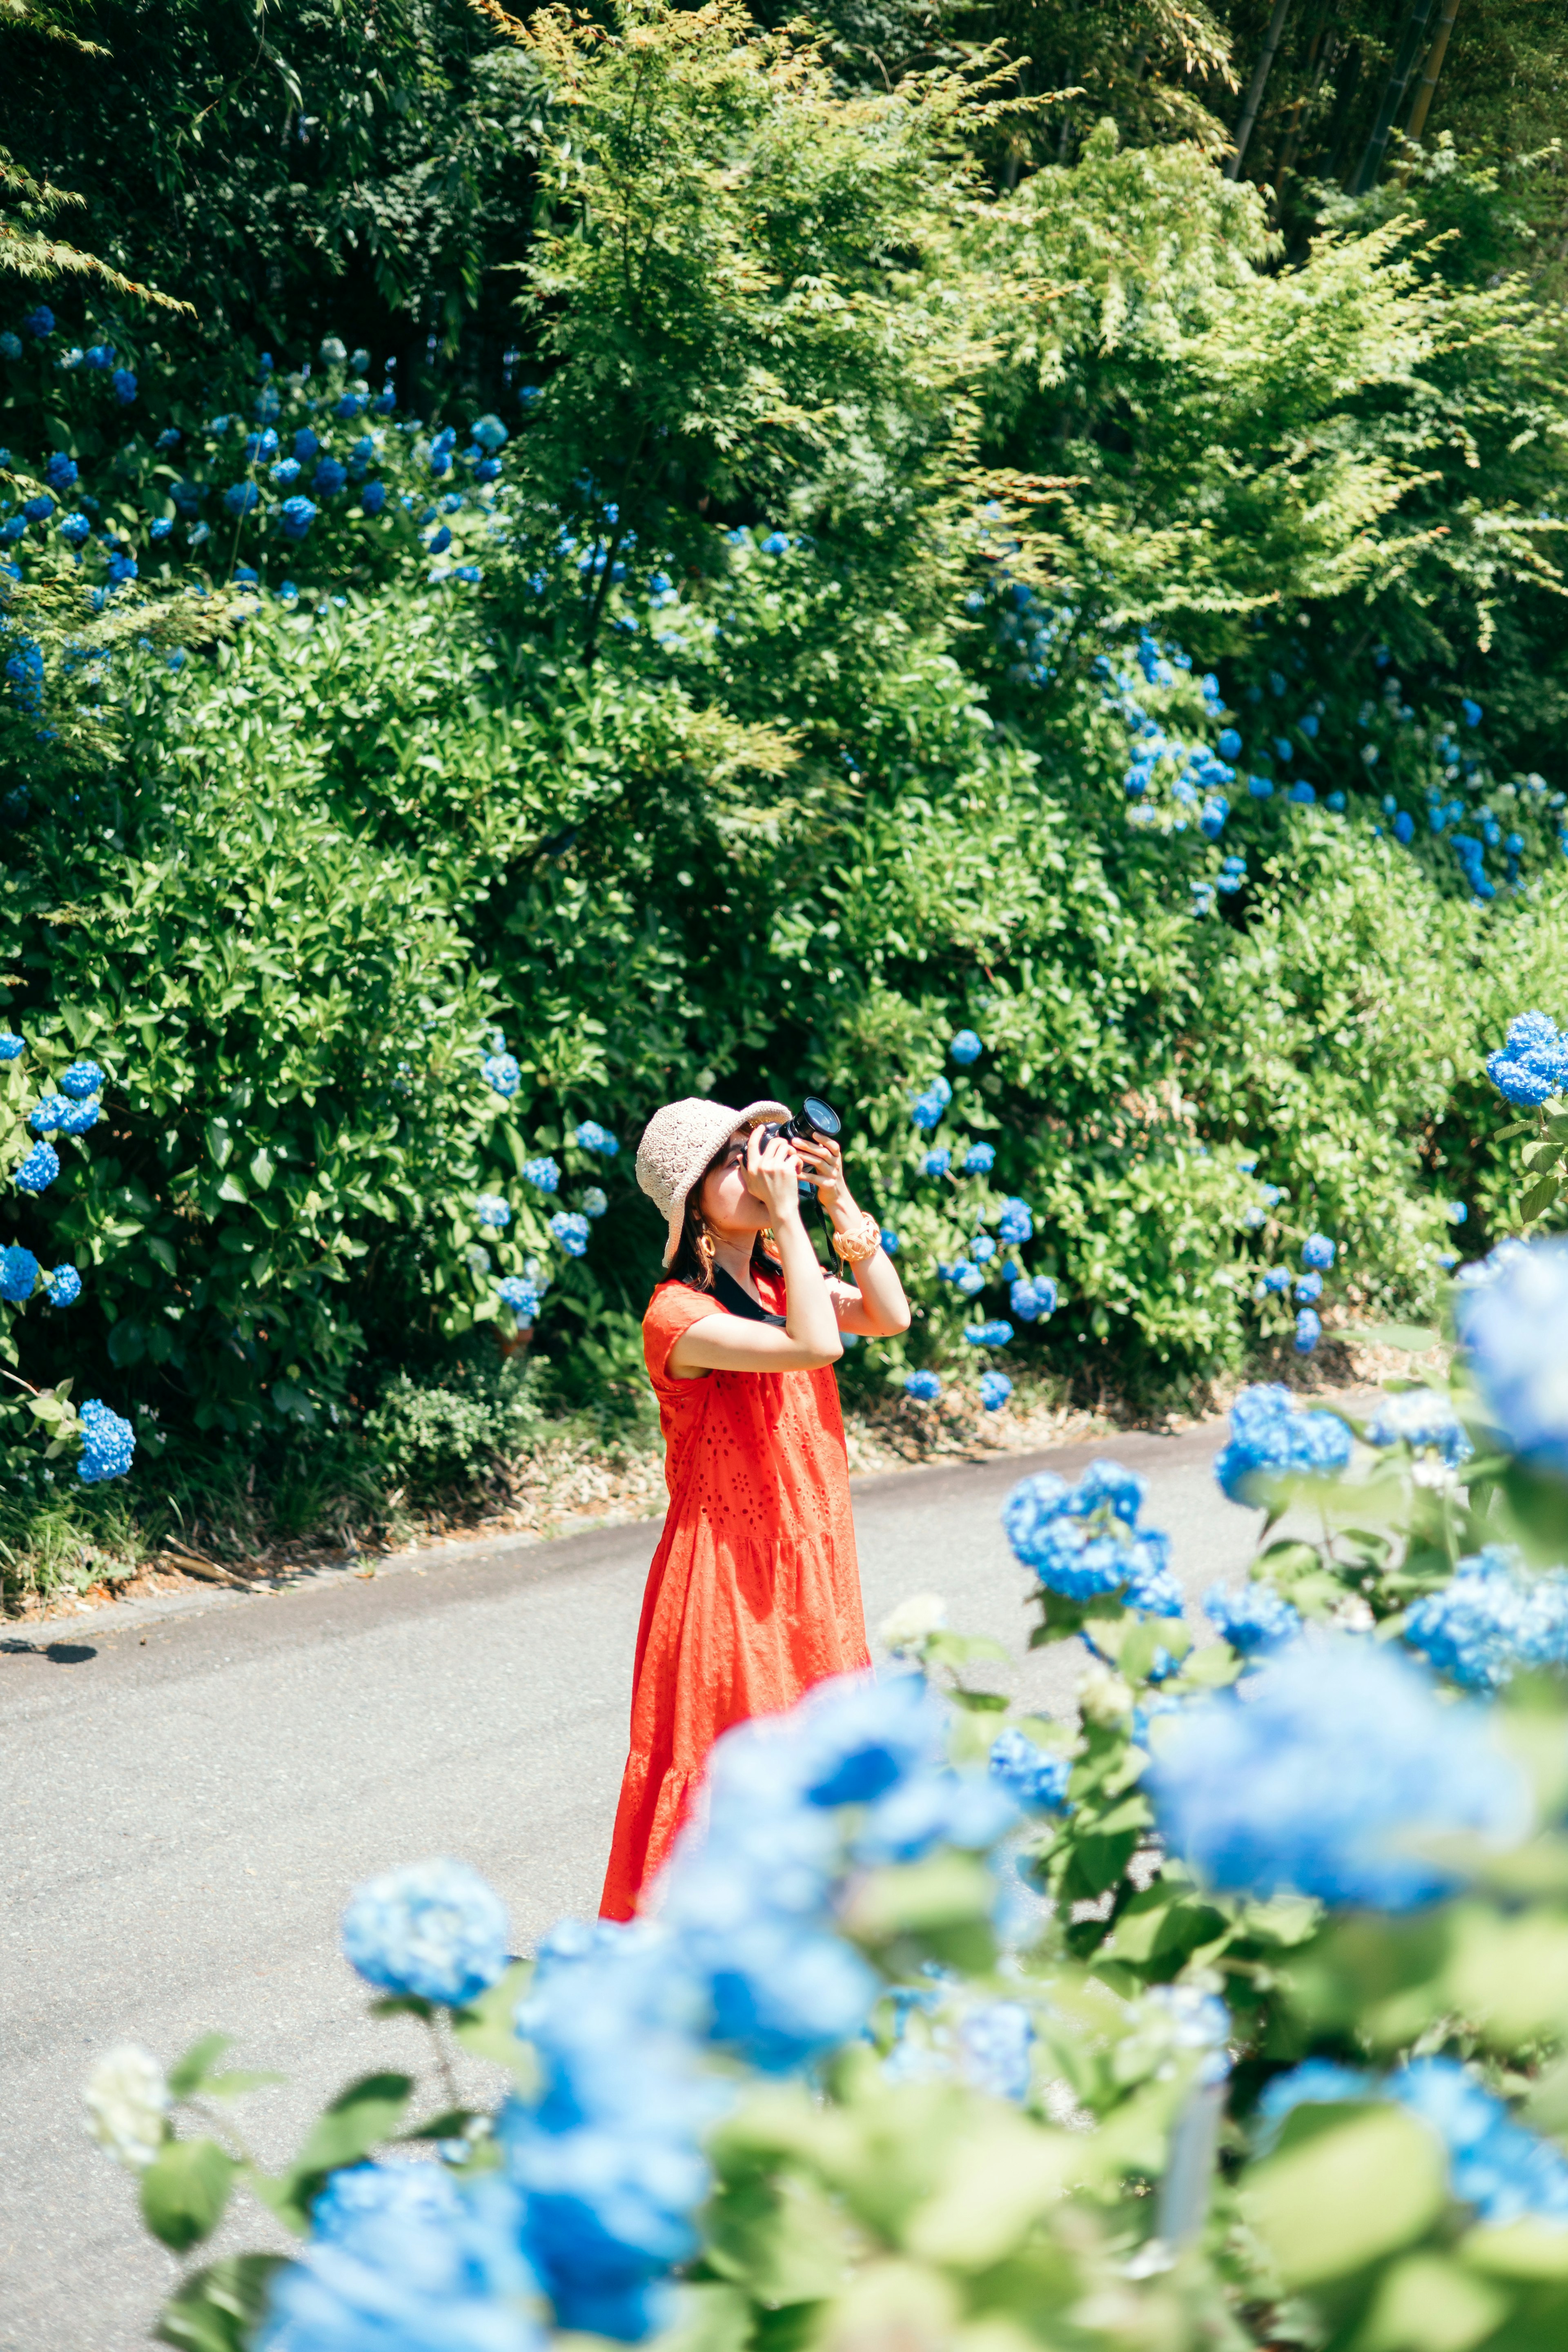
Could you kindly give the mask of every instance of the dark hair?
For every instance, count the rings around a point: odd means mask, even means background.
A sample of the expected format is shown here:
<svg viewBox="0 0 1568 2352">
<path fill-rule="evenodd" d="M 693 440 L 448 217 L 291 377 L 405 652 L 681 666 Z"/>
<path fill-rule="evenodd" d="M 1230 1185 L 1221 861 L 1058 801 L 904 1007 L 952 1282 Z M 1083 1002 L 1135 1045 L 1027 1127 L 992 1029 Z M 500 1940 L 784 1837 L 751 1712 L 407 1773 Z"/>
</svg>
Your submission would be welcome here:
<svg viewBox="0 0 1568 2352">
<path fill-rule="evenodd" d="M 679 1281 L 705 1293 L 712 1288 L 711 1263 L 699 1244 L 707 1229 L 699 1203 L 707 1178 L 717 1171 L 728 1155 L 733 1139 L 728 1137 L 689 1188 L 685 1200 L 681 1226 L 673 1260 L 664 1280 Z M 753 1273 L 777 1273 L 777 1266 L 763 1246 L 762 1234 L 757 1234 L 750 1263 Z"/>
</svg>

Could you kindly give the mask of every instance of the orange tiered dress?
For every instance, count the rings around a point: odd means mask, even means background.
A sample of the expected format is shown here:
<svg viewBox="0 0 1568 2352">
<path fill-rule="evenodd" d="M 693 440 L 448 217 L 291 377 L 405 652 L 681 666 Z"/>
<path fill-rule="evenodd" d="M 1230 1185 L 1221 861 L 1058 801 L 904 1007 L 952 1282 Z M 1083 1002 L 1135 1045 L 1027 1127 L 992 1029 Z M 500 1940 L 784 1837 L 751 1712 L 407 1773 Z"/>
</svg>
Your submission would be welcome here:
<svg viewBox="0 0 1568 2352">
<path fill-rule="evenodd" d="M 717 1371 L 682 1380 L 666 1370 L 672 1345 L 687 1328 L 721 1309 L 712 1297 L 669 1280 L 657 1289 L 643 1321 L 646 1364 L 659 1403 L 670 1507 L 647 1580 L 636 1651 L 629 1746 L 600 1916 L 627 1920 L 667 1857 L 715 1739 L 738 1721 L 786 1709 L 819 1680 L 869 1665 L 857 1565 L 845 1438 L 834 1370 L 764 1374 Z M 784 1312 L 784 1278 L 756 1276 L 758 1293 L 770 1311 Z"/>
</svg>

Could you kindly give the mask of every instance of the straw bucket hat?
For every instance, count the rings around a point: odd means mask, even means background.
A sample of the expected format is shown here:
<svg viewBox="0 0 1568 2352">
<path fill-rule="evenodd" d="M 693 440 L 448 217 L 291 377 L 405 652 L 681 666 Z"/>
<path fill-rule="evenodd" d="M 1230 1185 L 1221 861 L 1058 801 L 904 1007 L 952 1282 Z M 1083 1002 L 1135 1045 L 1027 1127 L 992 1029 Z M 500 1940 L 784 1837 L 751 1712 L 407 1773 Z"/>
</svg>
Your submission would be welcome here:
<svg viewBox="0 0 1568 2352">
<path fill-rule="evenodd" d="M 771 1118 L 788 1119 L 789 1107 L 772 1099 L 759 1099 L 740 1109 L 704 1098 L 686 1097 L 662 1107 L 650 1119 L 637 1152 L 636 1170 L 638 1184 L 667 1220 L 668 1234 L 662 1262 L 668 1268 L 679 1244 L 688 1195 L 721 1149 L 736 1131 Z"/>
</svg>

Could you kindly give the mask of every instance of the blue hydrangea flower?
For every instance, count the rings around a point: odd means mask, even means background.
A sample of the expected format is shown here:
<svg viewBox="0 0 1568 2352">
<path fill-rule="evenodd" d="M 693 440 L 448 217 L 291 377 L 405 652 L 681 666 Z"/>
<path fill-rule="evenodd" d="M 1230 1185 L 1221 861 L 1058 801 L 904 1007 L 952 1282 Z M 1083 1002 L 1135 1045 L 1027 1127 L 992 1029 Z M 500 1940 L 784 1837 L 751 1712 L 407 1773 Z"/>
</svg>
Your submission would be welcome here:
<svg viewBox="0 0 1568 2352">
<path fill-rule="evenodd" d="M 342 1948 L 353 1967 L 370 1982 L 384 1990 L 453 2007 L 466 2007 L 501 1975 L 509 1962 L 510 1926 L 505 1907 L 486 1881 L 465 1863 L 437 1859 L 385 1874 L 358 1888 L 350 1900 L 342 1923 Z"/>
<path fill-rule="evenodd" d="M 1293 1343 L 1296 1352 L 1305 1355 L 1314 1351 L 1321 1336 L 1321 1319 L 1311 1307 L 1304 1307 L 1297 1313 Z"/>
<path fill-rule="evenodd" d="M 894 1227 L 881 1227 L 879 1235 L 880 1244 L 885 1254 L 893 1257 L 899 1254 L 900 1244 L 899 1233 Z"/>
<path fill-rule="evenodd" d="M 43 1276 L 44 1286 L 49 1303 L 56 1307 L 66 1307 L 77 1302 L 81 1296 L 83 1285 L 79 1272 L 74 1265 L 68 1262 L 58 1265 Z M 5 1295 L 0 1286 L 0 1296 Z"/>
<path fill-rule="evenodd" d="M 1336 1245 L 1331 1238 L 1320 1233 L 1314 1233 L 1303 1243 L 1301 1254 L 1304 1265 L 1318 1271 L 1326 1271 L 1331 1268 L 1335 1261 Z"/>
<path fill-rule="evenodd" d="M 1279 1296 L 1289 1289 L 1292 1278 L 1289 1267 L 1276 1265 L 1266 1270 L 1261 1276 L 1258 1285 L 1258 1294 L 1266 1296 Z"/>
<path fill-rule="evenodd" d="M 37 523 L 46 521 L 55 509 L 56 500 L 47 493 L 40 493 L 24 502 L 21 512 L 28 522 Z"/>
<path fill-rule="evenodd" d="M 521 1075 L 519 1064 L 510 1054 L 498 1053 L 488 1056 L 482 1063 L 482 1073 L 493 1090 L 507 1099 L 514 1097 L 520 1089 Z"/>
<path fill-rule="evenodd" d="M 1484 713 L 1481 706 L 1471 698 L 1467 697 L 1461 698 L 1461 710 L 1465 723 L 1473 728 L 1480 725 Z"/>
<path fill-rule="evenodd" d="M 44 478 L 50 488 L 58 493 L 63 494 L 74 487 L 79 478 L 79 470 L 75 462 L 65 452 L 56 451 L 50 455 L 44 470 Z"/>
<path fill-rule="evenodd" d="M 385 484 L 379 479 L 366 482 L 361 492 L 361 510 L 368 517 L 374 518 L 384 509 L 387 495 Z"/>
<path fill-rule="evenodd" d="M 532 1324 L 537 1319 L 542 1301 L 539 1286 L 533 1282 L 522 1277 L 508 1276 L 497 1285 L 497 1295 L 502 1304 L 513 1313 L 521 1324 Z"/>
<path fill-rule="evenodd" d="M 316 465 L 312 478 L 312 488 L 321 497 L 334 497 L 342 490 L 347 481 L 347 469 L 340 460 L 331 457 L 323 457 Z"/>
<path fill-rule="evenodd" d="M 279 510 L 279 524 L 285 537 L 294 541 L 303 540 L 319 510 L 314 502 L 303 495 L 295 495 L 284 500 Z"/>
<path fill-rule="evenodd" d="M 70 547 L 80 549 L 91 535 L 91 526 L 89 517 L 84 513 L 73 512 L 63 516 L 58 528 L 59 535 Z"/>
<path fill-rule="evenodd" d="M 28 1124 L 35 1134 L 43 1135 L 53 1133 L 59 1128 L 63 1116 L 70 1108 L 68 1100 L 58 1095 L 47 1095 L 41 1097 L 28 1116 Z"/>
<path fill-rule="evenodd" d="M 68 1135 L 79 1136 L 89 1132 L 99 1121 L 101 1116 L 100 1107 L 95 1099 L 85 1102 L 66 1102 L 58 1121 L 59 1131 Z"/>
<path fill-rule="evenodd" d="M 510 1222 L 511 1209 L 502 1196 L 491 1193 L 481 1193 L 475 1198 L 473 1213 L 476 1220 L 480 1225 L 497 1230 L 502 1229 Z"/>
<path fill-rule="evenodd" d="M 609 1204 L 607 1194 L 599 1187 L 591 1185 L 581 1195 L 581 1206 L 583 1213 L 593 1221 L 605 1214 Z"/>
<path fill-rule="evenodd" d="M 138 394 L 138 380 L 133 372 L 121 367 L 113 371 L 110 380 L 113 392 L 117 399 L 123 404 L 131 404 L 136 400 Z"/>
<path fill-rule="evenodd" d="M 973 2089 L 1022 2105 L 1028 2097 L 1032 2081 L 1031 2050 L 1036 2037 L 1032 2014 L 1026 2003 L 993 2000 L 967 2011 L 958 2025 L 959 2067 L 963 2079 Z"/>
<path fill-rule="evenodd" d="M 1568 1044 L 1547 1015 L 1536 1010 L 1515 1016 L 1509 1024 L 1504 1045 L 1489 1055 L 1485 1066 L 1489 1078 L 1508 1101 L 1519 1108 L 1534 1108 L 1562 1091 L 1568 1076 Z M 1461 837 L 1455 836 L 1456 850 Z"/>
<path fill-rule="evenodd" d="M 46 340 L 54 333 L 56 321 L 52 310 L 45 304 L 40 304 L 25 315 L 22 323 L 25 331 L 37 340 Z"/>
<path fill-rule="evenodd" d="M 1456 1311 L 1458 1330 L 1486 1404 L 1516 1453 L 1529 1463 L 1568 1475 L 1568 1241 L 1553 1239 L 1497 1251 L 1459 1298 Z"/>
<path fill-rule="evenodd" d="M 1003 1202 L 997 1227 L 999 1238 L 1005 1245 L 1016 1246 L 1026 1242 L 1033 1236 L 1034 1225 L 1032 1212 L 1028 1203 L 1017 1196 L 1008 1196 Z"/>
<path fill-rule="evenodd" d="M 1142 1480 L 1111 1460 L 1094 1462 L 1075 1487 L 1051 1472 L 1026 1479 L 1013 1489 L 1003 1507 L 1002 1522 L 1016 1557 L 1047 1589 L 1079 1601 L 1124 1589 L 1127 1605 L 1155 1614 L 1181 1614 L 1181 1591 L 1168 1568 L 1169 1539 L 1163 1533 L 1138 1526 L 1144 1491 Z"/>
<path fill-rule="evenodd" d="M 58 1155 L 54 1147 L 46 1141 L 40 1139 L 30 1150 L 14 1173 L 13 1183 L 18 1191 L 37 1195 L 48 1188 L 59 1174 L 60 1165 Z"/>
<path fill-rule="evenodd" d="M 1056 1311 L 1058 1297 L 1058 1286 L 1050 1276 L 1026 1276 L 1015 1281 L 1010 1286 L 1009 1300 L 1014 1314 L 1021 1320 L 1027 1323 L 1047 1319 Z"/>
<path fill-rule="evenodd" d="M 253 511 L 260 502 L 260 490 L 254 481 L 242 479 L 228 486 L 224 494 L 224 503 L 228 512 L 237 517 L 242 517 Z"/>
<path fill-rule="evenodd" d="M 85 1484 L 103 1483 L 129 1474 L 135 1450 L 135 1435 L 129 1421 L 118 1415 L 97 1399 L 85 1401 L 79 1412 L 83 1444 L 77 1466 L 79 1479 Z"/>
<path fill-rule="evenodd" d="M 994 1165 L 995 1150 L 994 1146 L 986 1142 L 977 1142 L 971 1145 L 965 1154 L 961 1166 L 964 1174 L 982 1175 L 990 1173 Z"/>
<path fill-rule="evenodd" d="M 949 1055 L 953 1061 L 964 1066 L 972 1065 L 979 1056 L 983 1050 L 982 1041 L 976 1033 L 971 1029 L 964 1028 L 954 1034 L 950 1042 Z"/>
<path fill-rule="evenodd" d="M 936 1148 L 923 1155 L 921 1165 L 923 1173 L 928 1176 L 936 1177 L 945 1176 L 951 1169 L 951 1153 L 947 1148 Z"/>
<path fill-rule="evenodd" d="M 1559 1569 L 1534 1579 L 1526 1574 L 1518 1555 L 1505 1546 L 1488 1545 L 1480 1554 L 1461 1560 L 1453 1579 L 1443 1589 L 1422 1599 L 1406 1613 L 1403 1639 L 1462 1689 L 1490 1693 L 1503 1686 L 1521 1667 L 1552 1667 L 1568 1664 L 1568 1573 Z"/>
<path fill-rule="evenodd" d="M 993 1370 L 982 1373 L 979 1384 L 979 1393 L 983 1408 L 990 1412 L 1000 1410 L 1013 1392 L 1013 1383 L 1007 1374 Z"/>
<path fill-rule="evenodd" d="M 513 2187 L 494 2176 L 460 2185 L 433 2165 L 359 2166 L 336 2173 L 315 2206 L 316 2226 L 300 2255 L 274 2273 L 267 2285 L 267 2315 L 254 2338 L 255 2352 L 544 2352 L 550 2339 L 534 2313 L 541 2286 L 523 2252 L 522 2203 Z"/>
<path fill-rule="evenodd" d="M 1453 1873 L 1415 1848 L 1468 1830 L 1500 1845 L 1515 1843 L 1527 1832 L 1531 1807 L 1525 1780 L 1482 1713 L 1466 1705 L 1444 1705 L 1426 1671 L 1388 1645 L 1351 1636 L 1299 1640 L 1247 1678 L 1244 1699 L 1230 1690 L 1189 1705 L 1176 1717 L 1146 1776 L 1166 1845 L 1215 1890 L 1265 1897 L 1289 1891 L 1330 1904 L 1404 1912 L 1436 1899 L 1453 1888 Z"/>
<path fill-rule="evenodd" d="M 1369 1444 L 1384 1449 L 1403 1443 L 1415 1454 L 1435 1456 L 1445 1467 L 1454 1468 L 1469 1457 L 1473 1450 L 1469 1437 L 1447 1397 L 1429 1389 L 1411 1389 L 1387 1396 L 1367 1424 L 1364 1433 Z"/>
<path fill-rule="evenodd" d="M 10 330 L 0 333 L 0 356 L 11 361 L 20 358 L 24 347 L 19 337 Z"/>
<path fill-rule="evenodd" d="M 922 1370 L 910 1372 L 906 1375 L 903 1384 L 905 1392 L 914 1400 L 923 1402 L 934 1402 L 941 1394 L 941 1381 L 935 1372 Z"/>
<path fill-rule="evenodd" d="M 1216 748 L 1221 758 L 1228 761 L 1234 761 L 1239 758 L 1243 748 L 1241 736 L 1236 729 L 1228 727 L 1220 733 L 1217 740 Z"/>
<path fill-rule="evenodd" d="M 984 1286 L 985 1278 L 981 1267 L 968 1260 L 961 1260 L 953 1266 L 951 1278 L 962 1297 L 970 1297 L 976 1296 Z"/>
<path fill-rule="evenodd" d="M 1025 1811 L 1037 1812 L 1059 1811 L 1065 1804 L 1071 1769 L 1069 1759 L 1041 1748 L 1016 1725 L 1002 1732 L 989 1752 L 989 1770 Z"/>
<path fill-rule="evenodd" d="M 492 455 L 507 443 L 509 436 L 508 429 L 499 417 L 492 413 L 487 413 L 477 419 L 470 429 L 473 440 L 489 455 Z"/>
<path fill-rule="evenodd" d="M 1244 1388 L 1230 1410 L 1230 1441 L 1215 1460 L 1215 1475 L 1228 1499 L 1258 1507 L 1272 1507 L 1279 1497 L 1283 1482 L 1299 1478 L 1338 1478 L 1350 1463 L 1353 1442 L 1349 1426 L 1331 1412 L 1300 1410 L 1289 1390 L 1274 1384 Z"/>
<path fill-rule="evenodd" d="M 1014 1326 L 1004 1318 L 992 1318 L 977 1324 L 964 1327 L 963 1337 L 966 1344 L 972 1347 L 985 1347 L 1005 1346 L 1014 1338 Z"/>
<path fill-rule="evenodd" d="M 269 468 L 269 478 L 275 486 L 280 489 L 289 490 L 300 478 L 302 468 L 298 459 L 288 457 L 279 460 Z"/>
<path fill-rule="evenodd" d="M 561 1174 L 559 1165 L 552 1156 L 540 1156 L 526 1160 L 522 1171 L 523 1178 L 543 1194 L 552 1194 L 558 1190 Z"/>
<path fill-rule="evenodd" d="M 320 453 L 321 445 L 314 431 L 307 426 L 298 430 L 294 436 L 293 453 L 295 459 L 302 464 L 310 463 Z"/>
<path fill-rule="evenodd" d="M 1224 1640 L 1244 1656 L 1250 1657 L 1279 1649 L 1293 1640 L 1302 1628 L 1302 1620 L 1295 1607 L 1268 1583 L 1250 1580 L 1235 1592 L 1217 1582 L 1204 1597 L 1203 1608 Z"/>
<path fill-rule="evenodd" d="M 39 1278 L 39 1265 L 33 1254 L 19 1245 L 12 1244 L 0 1249 L 0 1298 L 9 1303 L 19 1304 L 31 1297 Z"/>
<path fill-rule="evenodd" d="M 26 1042 L 23 1036 L 15 1033 L 0 1033 L 0 1065 L 9 1064 L 19 1058 L 25 1049 Z"/>
<path fill-rule="evenodd" d="M 570 1257 L 579 1258 L 585 1255 L 589 1238 L 589 1227 L 587 1218 L 581 1213 L 559 1212 L 549 1219 L 549 1231 Z"/>
<path fill-rule="evenodd" d="M 577 1126 L 574 1139 L 579 1149 L 608 1158 L 616 1156 L 618 1150 L 618 1142 L 616 1137 L 595 1120 L 585 1120 Z"/>
<path fill-rule="evenodd" d="M 976 1235 L 969 1246 L 969 1256 L 975 1264 L 985 1265 L 996 1253 L 996 1243 L 990 1237 L 983 1233 Z"/>
<path fill-rule="evenodd" d="M 1313 1304 L 1321 1297 L 1323 1286 L 1321 1275 L 1316 1272 L 1310 1272 L 1300 1277 L 1294 1285 L 1294 1295 L 1298 1301 L 1306 1304 Z"/>
<path fill-rule="evenodd" d="M 1457 1227 L 1463 1224 L 1468 1220 L 1468 1204 L 1462 1201 L 1451 1201 L 1445 1205 L 1445 1215 L 1450 1224 Z"/>
</svg>

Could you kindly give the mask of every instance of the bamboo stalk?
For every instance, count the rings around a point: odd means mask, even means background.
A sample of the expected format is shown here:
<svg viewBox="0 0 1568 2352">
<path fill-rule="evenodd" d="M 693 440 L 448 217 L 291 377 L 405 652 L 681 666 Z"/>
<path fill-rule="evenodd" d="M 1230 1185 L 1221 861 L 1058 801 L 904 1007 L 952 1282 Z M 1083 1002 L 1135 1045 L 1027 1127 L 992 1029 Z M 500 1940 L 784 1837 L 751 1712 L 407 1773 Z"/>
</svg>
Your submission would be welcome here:
<svg viewBox="0 0 1568 2352">
<path fill-rule="evenodd" d="M 1266 85 L 1289 13 L 1290 0 L 1275 0 L 1261 51 L 1248 87 L 1236 132 L 1233 152 L 1226 167 L 1226 175 L 1233 181 L 1239 177 L 1241 164 L 1257 119 Z"/>
<path fill-rule="evenodd" d="M 1373 128 L 1349 191 L 1352 195 L 1363 194 L 1374 184 L 1382 168 L 1391 132 L 1429 24 L 1436 0 L 1412 0 L 1399 49 L 1392 65 Z"/>
<path fill-rule="evenodd" d="M 1443 13 L 1428 52 L 1421 81 L 1418 87 L 1406 130 L 1406 137 L 1415 142 L 1422 137 L 1460 0 L 1445 0 Z"/>
</svg>

